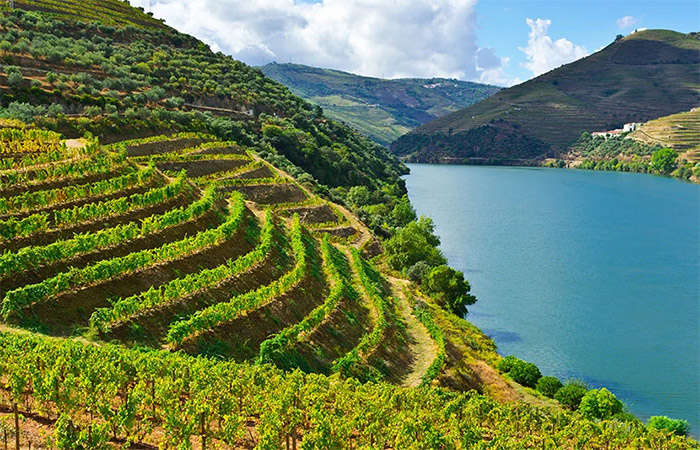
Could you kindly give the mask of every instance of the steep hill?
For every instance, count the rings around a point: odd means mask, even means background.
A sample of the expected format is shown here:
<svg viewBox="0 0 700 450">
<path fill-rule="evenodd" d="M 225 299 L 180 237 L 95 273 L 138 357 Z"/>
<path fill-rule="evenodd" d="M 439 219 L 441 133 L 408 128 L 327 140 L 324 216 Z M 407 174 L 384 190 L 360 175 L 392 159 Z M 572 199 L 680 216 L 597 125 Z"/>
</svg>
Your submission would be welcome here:
<svg viewBox="0 0 700 450">
<path fill-rule="evenodd" d="M 399 178 L 403 166 L 382 148 L 332 120 L 256 70 L 210 50 L 195 38 L 179 33 L 116 0 L 70 2 L 39 0 L 14 3 L 32 11 L 2 9 L 0 44 L 2 59 L 0 126 L 0 437 L 19 448 L 211 448 L 234 449 L 325 448 L 521 448 L 528 446 L 559 448 L 698 448 L 693 441 L 645 426 L 604 391 L 589 391 L 593 402 L 600 392 L 611 413 L 567 411 L 560 403 L 532 389 L 540 371 L 523 361 L 503 363 L 491 339 L 454 313 L 454 306 L 471 299 L 466 282 L 442 264 L 429 221 L 416 219 Z M 402 277 L 408 271 L 389 270 L 390 240 L 383 246 L 375 230 L 385 236 L 419 241 L 421 248 L 394 246 L 393 259 L 426 251 L 437 263 L 418 261 L 434 275 L 429 289 Z"/>
<path fill-rule="evenodd" d="M 502 91 L 477 104 L 426 124 L 397 140 L 392 146 L 393 153 L 414 161 L 529 164 L 547 157 L 556 157 L 584 131 L 597 131 L 617 128 L 628 122 L 642 122 L 682 111 L 687 111 L 700 104 L 700 33 L 685 34 L 663 30 L 650 30 L 635 33 L 614 42 L 593 55 L 551 71 L 532 80 Z"/>
<path fill-rule="evenodd" d="M 427 122 L 478 102 L 498 92 L 500 87 L 451 79 L 434 78 L 430 79 L 383 79 L 360 76 L 350 73 L 295 64 L 282 64 L 272 63 L 261 67 L 263 73 L 286 86 L 295 94 L 321 107 L 332 118 L 347 123 L 375 141 L 384 145 L 388 145 L 402 135 Z"/>
</svg>

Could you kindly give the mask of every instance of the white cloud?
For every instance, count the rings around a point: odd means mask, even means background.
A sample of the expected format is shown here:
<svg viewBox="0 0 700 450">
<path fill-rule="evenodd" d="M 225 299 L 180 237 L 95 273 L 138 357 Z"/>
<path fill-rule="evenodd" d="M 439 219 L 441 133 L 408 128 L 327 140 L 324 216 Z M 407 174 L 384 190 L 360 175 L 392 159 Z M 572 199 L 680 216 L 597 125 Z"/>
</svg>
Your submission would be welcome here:
<svg viewBox="0 0 700 450">
<path fill-rule="evenodd" d="M 328 0 L 312 3 L 289 0 L 130 0 L 133 5 L 142 6 L 181 31 L 194 35 L 211 45 L 214 50 L 220 50 L 252 65 L 259 65 L 273 61 L 298 63 L 344 70 L 364 75 L 382 77 L 447 77 L 468 80 L 490 80 L 507 84 L 513 81 L 503 75 L 507 60 L 495 57 L 490 49 L 480 49 L 476 42 L 476 0 Z"/>
<path fill-rule="evenodd" d="M 619 29 L 621 30 L 625 29 L 630 28 L 633 26 L 637 23 L 638 23 L 638 18 L 628 15 L 617 20 L 616 23 Z"/>
<path fill-rule="evenodd" d="M 529 18 L 525 21 L 531 29 L 527 46 L 523 48 L 519 46 L 519 50 L 525 53 L 527 62 L 520 64 L 532 72 L 535 77 L 562 65 L 576 60 L 586 56 L 590 53 L 584 46 L 577 45 L 566 39 L 562 38 L 555 41 L 548 35 L 548 29 L 551 24 L 551 20 L 544 20 L 539 18 L 535 20 Z"/>
</svg>

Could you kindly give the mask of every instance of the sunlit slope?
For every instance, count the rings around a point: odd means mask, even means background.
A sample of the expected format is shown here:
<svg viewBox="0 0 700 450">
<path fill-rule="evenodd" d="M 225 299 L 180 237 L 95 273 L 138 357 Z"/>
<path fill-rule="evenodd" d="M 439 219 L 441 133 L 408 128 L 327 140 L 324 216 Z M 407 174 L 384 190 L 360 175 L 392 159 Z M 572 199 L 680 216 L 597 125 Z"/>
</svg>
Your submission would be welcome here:
<svg viewBox="0 0 700 450">
<path fill-rule="evenodd" d="M 468 108 L 428 123 L 399 139 L 391 148 L 395 154 L 421 161 L 457 161 L 465 160 L 511 163 L 525 163 L 548 156 L 555 157 L 584 131 L 596 131 L 617 128 L 628 122 L 642 122 L 690 109 L 700 103 L 700 35 L 661 30 L 650 30 L 635 33 L 611 44 L 595 54 L 554 70 L 522 84 L 501 91 L 492 97 Z"/>
<path fill-rule="evenodd" d="M 295 64 L 284 64 L 272 63 L 261 67 L 263 73 L 286 86 L 293 92 L 303 98 L 322 107 L 330 117 L 345 122 L 379 143 L 387 145 L 410 130 L 427 122 L 478 102 L 499 91 L 499 87 L 483 84 L 442 78 L 424 79 L 409 78 L 403 79 L 383 79 L 361 76 L 336 70 L 318 68 Z"/>
<path fill-rule="evenodd" d="M 243 146 L 196 132 L 128 140 L 102 147 L 88 140 L 65 142 L 55 133 L 6 122 L 0 130 L 0 245 L 0 290 L 3 322 L 0 326 L 0 372 L 5 382 L 2 391 L 11 408 L 0 408 L 0 433 L 35 448 L 47 444 L 49 435 L 62 445 L 113 448 L 127 442 L 140 448 L 159 447 L 246 449 L 283 447 L 352 448 L 359 446 L 417 449 L 430 448 L 520 448 L 533 445 L 548 448 L 658 448 L 698 448 L 693 441 L 646 429 L 640 422 L 590 421 L 569 413 L 500 376 L 489 364 L 498 360 L 493 343 L 474 327 L 444 310 L 400 279 L 385 273 L 361 254 L 374 238 L 345 210 L 310 193 L 306 188 Z M 14 410 L 25 419 L 13 423 Z M 438 383 L 458 390 L 429 387 Z"/>
<path fill-rule="evenodd" d="M 401 384 L 408 378 L 428 383 L 445 371 L 446 357 L 423 378 L 436 354 L 434 343 L 414 347 L 412 335 L 431 339 L 420 322 L 413 319 L 407 294 L 361 256 L 360 250 L 376 252 L 377 241 L 345 208 L 323 200 L 243 146 L 197 132 L 124 141 L 104 147 L 85 141 L 66 146 L 55 133 L 22 127 L 0 128 L 6 143 L 0 180 L 0 289 L 3 321 L 43 333 L 63 337 L 86 335 L 105 340 L 250 362 L 272 362 L 281 367 L 326 373 L 339 372 L 363 379 L 386 380 Z M 496 358 L 492 342 L 483 349 L 463 349 L 488 360 Z M 478 384 L 465 378 L 460 384 L 480 389 Z"/>
<path fill-rule="evenodd" d="M 695 110 L 671 115 L 650 121 L 644 124 L 637 130 L 631 134 L 632 138 L 651 144 L 659 144 L 666 147 L 670 147 L 684 154 L 687 159 L 700 160 L 700 110 Z"/>
</svg>

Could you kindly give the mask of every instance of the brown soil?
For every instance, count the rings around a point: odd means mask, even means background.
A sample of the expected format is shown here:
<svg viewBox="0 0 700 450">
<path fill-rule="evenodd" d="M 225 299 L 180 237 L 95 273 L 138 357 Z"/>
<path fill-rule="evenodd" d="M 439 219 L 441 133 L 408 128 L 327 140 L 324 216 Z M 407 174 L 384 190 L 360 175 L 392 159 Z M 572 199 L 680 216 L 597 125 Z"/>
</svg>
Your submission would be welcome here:
<svg viewBox="0 0 700 450">
<path fill-rule="evenodd" d="M 182 150 L 198 146 L 206 140 L 198 138 L 189 138 L 185 139 L 179 139 L 154 142 L 127 147 L 128 156 L 132 157 L 152 155 L 160 154 Z"/>
<path fill-rule="evenodd" d="M 282 256 L 278 249 L 273 249 L 263 260 L 237 275 L 226 280 L 213 287 L 150 310 L 112 329 L 107 337 L 109 340 L 115 339 L 128 344 L 159 346 L 165 343 L 164 339 L 172 323 L 178 320 L 219 302 L 229 301 L 233 296 L 252 291 L 270 283 L 280 277 L 288 267 L 288 258 Z M 253 249 L 254 243 L 250 243 L 249 251 Z"/>
<path fill-rule="evenodd" d="M 229 146 L 225 147 L 213 148 L 199 150 L 191 154 L 223 154 L 230 155 L 234 154 L 239 155 L 246 155 L 246 152 L 240 148 L 236 146 Z"/>
<path fill-rule="evenodd" d="M 310 224 L 318 224 L 338 221 L 338 218 L 333 210 L 330 206 L 323 204 L 324 205 L 303 207 L 291 208 L 281 211 L 280 214 L 284 216 L 291 217 L 294 213 L 298 214 L 301 221 Z"/>
<path fill-rule="evenodd" d="M 268 205 L 272 204 L 300 202 L 306 199 L 307 195 L 300 188 L 293 184 L 276 184 L 272 185 L 257 185 L 229 187 L 222 189 L 225 193 L 236 190 L 246 195 L 248 199 L 254 202 Z"/>
<path fill-rule="evenodd" d="M 185 170 L 188 177 L 199 177 L 232 170 L 249 163 L 251 161 L 243 160 L 203 160 L 199 161 L 167 162 L 156 164 L 158 169 L 167 171 L 180 172 L 181 170 Z"/>
<path fill-rule="evenodd" d="M 15 251 L 23 247 L 32 245 L 41 246 L 51 243 L 57 240 L 70 238 L 75 234 L 80 233 L 91 232 L 129 222 L 143 219 L 155 214 L 162 214 L 172 209 L 187 203 L 187 198 L 184 194 L 170 199 L 164 202 L 149 206 L 145 208 L 139 209 L 126 214 L 104 218 L 98 221 L 83 223 L 68 227 L 52 230 L 38 234 L 3 242 L 0 243 L 0 251 L 4 250 Z"/>
<path fill-rule="evenodd" d="M 352 300 L 344 297 L 333 312 L 314 330 L 295 346 L 293 351 L 297 352 L 308 365 L 307 370 L 324 373 L 329 373 L 333 361 L 348 353 L 357 345 L 363 336 L 371 331 L 371 321 L 367 307 L 358 299 Z"/>
<path fill-rule="evenodd" d="M 345 227 L 329 228 L 317 229 L 316 232 L 325 233 L 335 237 L 346 239 L 354 236 L 358 234 L 358 232 L 355 228 L 348 226 L 343 226 Z"/>
<path fill-rule="evenodd" d="M 232 178 L 239 179 L 253 179 L 266 178 L 270 178 L 274 176 L 272 172 L 265 166 L 238 174 Z"/>
<path fill-rule="evenodd" d="M 98 307 L 108 307 L 111 299 L 123 298 L 147 290 L 153 286 L 159 286 L 176 278 L 207 268 L 212 268 L 224 263 L 228 258 L 237 257 L 248 251 L 251 246 L 244 241 L 245 230 L 241 229 L 230 239 L 219 245 L 214 246 L 176 260 L 154 266 L 150 266 L 138 271 L 107 280 L 103 282 L 64 293 L 43 302 L 33 305 L 25 310 L 25 323 L 34 324 L 43 330 L 51 334 L 65 335 L 74 333 L 77 328 L 88 326 L 91 313 Z M 217 226 L 215 221 L 209 226 Z"/>
<path fill-rule="evenodd" d="M 0 279 L 0 293 L 9 291 L 25 285 L 37 283 L 64 271 L 69 267 L 81 268 L 98 261 L 119 257 L 142 250 L 161 246 L 168 242 L 179 240 L 186 236 L 190 236 L 206 229 L 217 221 L 217 211 L 211 211 L 197 218 L 165 229 L 155 233 L 110 247 L 82 254 L 71 258 L 10 275 Z"/>
<path fill-rule="evenodd" d="M 48 213 L 64 209 L 69 209 L 91 203 L 101 202 L 110 200 L 135 194 L 140 194 L 145 192 L 156 185 L 152 183 L 148 185 L 135 186 L 107 195 L 87 197 L 70 202 L 54 204 L 45 208 L 38 208 L 18 213 L 0 216 L 0 220 L 5 220 L 12 217 L 17 219 L 21 219 L 34 214 L 43 212 Z"/>
<path fill-rule="evenodd" d="M 183 347 L 184 351 L 191 354 L 204 354 L 228 357 L 240 361 L 253 359 L 257 357 L 260 344 L 266 339 L 290 325 L 299 322 L 310 312 L 324 301 L 328 290 L 321 271 L 321 261 L 317 247 L 310 253 L 310 266 L 305 278 L 301 282 L 284 294 L 274 299 L 269 303 L 245 314 L 230 322 L 221 325 L 186 342 Z M 314 247 L 318 246 L 315 240 Z"/>
</svg>

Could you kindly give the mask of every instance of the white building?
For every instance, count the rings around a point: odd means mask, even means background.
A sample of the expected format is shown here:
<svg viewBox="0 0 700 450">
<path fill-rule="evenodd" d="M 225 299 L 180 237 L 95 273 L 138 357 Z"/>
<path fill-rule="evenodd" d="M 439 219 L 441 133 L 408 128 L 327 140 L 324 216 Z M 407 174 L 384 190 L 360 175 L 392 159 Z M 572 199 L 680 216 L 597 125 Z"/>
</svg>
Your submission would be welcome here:
<svg viewBox="0 0 700 450">
<path fill-rule="evenodd" d="M 623 127 L 623 132 L 631 132 L 636 130 L 637 129 L 638 129 L 641 124 L 637 123 L 625 123 Z"/>
</svg>

